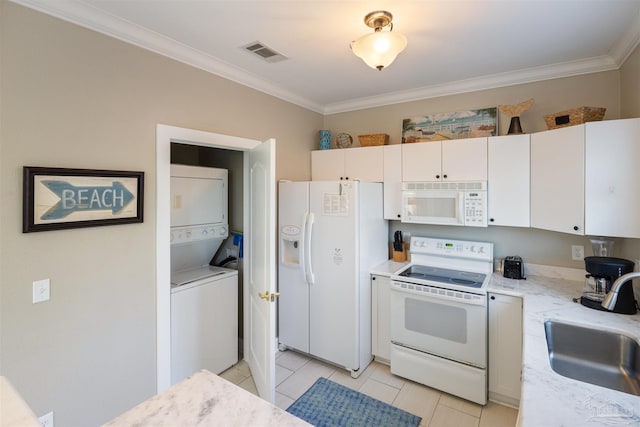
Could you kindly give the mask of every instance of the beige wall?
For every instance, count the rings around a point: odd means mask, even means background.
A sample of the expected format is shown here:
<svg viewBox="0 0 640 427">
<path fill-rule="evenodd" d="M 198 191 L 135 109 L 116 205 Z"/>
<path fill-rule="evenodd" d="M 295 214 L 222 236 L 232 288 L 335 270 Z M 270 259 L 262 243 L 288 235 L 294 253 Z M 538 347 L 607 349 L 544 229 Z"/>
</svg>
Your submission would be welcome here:
<svg viewBox="0 0 640 427">
<path fill-rule="evenodd" d="M 1 372 L 9 378 L 38 416 L 54 409 L 56 426 L 89 426 L 104 422 L 155 393 L 155 301 L 155 125 L 160 123 L 261 140 L 273 137 L 277 140 L 277 177 L 304 181 L 310 177 L 309 151 L 315 146 L 317 130 L 321 128 L 323 116 L 152 53 L 5 1 L 1 2 L 1 27 L 0 196 L 3 202 L 1 222 L 1 321 L 0 340 Z M 23 165 L 145 171 L 145 219 L 139 224 L 22 234 L 22 169 Z M 34 305 L 30 302 L 32 281 L 51 278 L 51 301 Z"/>
<path fill-rule="evenodd" d="M 621 110 L 621 118 L 631 118 L 640 117 L 640 45 L 638 45 L 633 52 L 627 59 L 620 70 L 621 80 L 621 92 L 620 96 Z"/>
</svg>

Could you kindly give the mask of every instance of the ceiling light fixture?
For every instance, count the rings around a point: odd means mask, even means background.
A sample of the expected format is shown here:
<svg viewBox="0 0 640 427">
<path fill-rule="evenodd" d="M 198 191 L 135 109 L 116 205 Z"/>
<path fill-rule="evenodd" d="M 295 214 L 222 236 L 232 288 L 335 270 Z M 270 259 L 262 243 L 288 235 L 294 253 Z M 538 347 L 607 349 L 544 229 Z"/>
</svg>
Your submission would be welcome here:
<svg viewBox="0 0 640 427">
<path fill-rule="evenodd" d="M 369 34 L 361 37 L 351 42 L 350 46 L 354 54 L 359 57 L 368 65 L 373 68 L 380 70 L 390 65 L 395 59 L 398 54 L 404 50 L 407 44 L 407 40 L 405 36 L 397 32 L 393 32 L 392 14 L 386 11 L 375 11 L 366 15 L 364 19 L 365 24 L 375 30 L 373 34 Z M 389 27 L 388 31 L 383 31 L 384 27 Z"/>
</svg>

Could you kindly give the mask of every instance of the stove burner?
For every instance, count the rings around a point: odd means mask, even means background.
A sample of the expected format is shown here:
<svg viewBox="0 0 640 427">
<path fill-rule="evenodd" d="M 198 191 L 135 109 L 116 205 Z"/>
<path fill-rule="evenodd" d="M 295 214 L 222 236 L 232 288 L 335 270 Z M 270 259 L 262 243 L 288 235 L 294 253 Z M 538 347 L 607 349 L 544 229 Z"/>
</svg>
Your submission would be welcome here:
<svg viewBox="0 0 640 427">
<path fill-rule="evenodd" d="M 420 265 L 412 265 L 407 268 L 398 274 L 401 276 L 418 280 L 430 281 L 440 283 L 445 285 L 448 284 L 462 286 L 472 288 L 481 288 L 486 276 L 485 274 L 465 271 L 453 270 L 442 268 Z"/>
</svg>

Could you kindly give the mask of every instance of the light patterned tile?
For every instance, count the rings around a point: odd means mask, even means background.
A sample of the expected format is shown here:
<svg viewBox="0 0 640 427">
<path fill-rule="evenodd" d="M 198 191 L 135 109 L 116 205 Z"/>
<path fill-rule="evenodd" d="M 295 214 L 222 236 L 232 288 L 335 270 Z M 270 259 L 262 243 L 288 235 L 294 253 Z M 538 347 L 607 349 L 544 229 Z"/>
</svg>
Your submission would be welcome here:
<svg viewBox="0 0 640 427">
<path fill-rule="evenodd" d="M 276 387 L 276 391 L 281 393 L 293 399 L 296 399 L 302 395 L 318 378 L 323 377 L 327 378 L 331 376 L 336 369 L 315 360 L 314 360 L 310 360 L 299 369 L 296 371 Z"/>
<path fill-rule="evenodd" d="M 306 364 L 310 359 L 309 357 L 291 350 L 288 350 L 283 352 L 279 352 L 276 357 L 276 364 L 286 368 L 292 371 L 296 371 Z"/>
<path fill-rule="evenodd" d="M 243 360 L 220 374 L 221 377 L 235 384 L 238 384 L 246 379 L 251 376 L 251 372 L 249 368 L 247 363 Z"/>
<path fill-rule="evenodd" d="M 275 366 L 276 370 L 276 386 L 278 385 L 287 378 L 294 373 L 293 372 L 293 371 L 282 366 L 278 365 Z"/>
<path fill-rule="evenodd" d="M 375 367 L 375 371 L 371 374 L 371 378 L 375 380 L 386 384 L 399 389 L 405 384 L 406 380 L 402 378 L 392 374 L 389 366 L 374 361 Z"/>
<path fill-rule="evenodd" d="M 438 404 L 444 405 L 476 417 L 480 417 L 482 409 L 482 406 L 477 404 L 443 392 L 440 400 Z"/>
<path fill-rule="evenodd" d="M 518 410 L 511 408 L 493 402 L 489 402 L 482 410 L 479 427 L 513 427 L 516 425 Z"/>
<path fill-rule="evenodd" d="M 479 427 L 479 418 L 443 405 L 438 404 L 429 425 L 429 427 Z"/>
<path fill-rule="evenodd" d="M 398 394 L 400 390 L 388 385 L 369 378 L 358 391 L 386 403 L 391 404 Z"/>
<path fill-rule="evenodd" d="M 432 417 L 441 395 L 441 392 L 419 384 L 410 381 L 406 381 L 395 400 L 392 402 L 393 406 L 397 407 L 422 418 L 421 425 L 428 426 Z"/>
<path fill-rule="evenodd" d="M 238 384 L 238 386 L 244 389 L 257 396 L 259 396 L 255 383 L 252 377 L 249 377 L 243 381 Z"/>
<path fill-rule="evenodd" d="M 276 394 L 275 405 L 280 408 L 284 410 L 286 410 L 289 406 L 295 402 L 295 400 L 288 397 L 280 393 L 276 392 Z"/>
<path fill-rule="evenodd" d="M 336 369 L 334 373 L 328 378 L 332 381 L 350 388 L 354 390 L 359 390 L 366 381 L 371 375 L 375 368 L 371 363 L 360 375 L 358 378 L 353 378 L 348 370 L 340 369 Z"/>
</svg>

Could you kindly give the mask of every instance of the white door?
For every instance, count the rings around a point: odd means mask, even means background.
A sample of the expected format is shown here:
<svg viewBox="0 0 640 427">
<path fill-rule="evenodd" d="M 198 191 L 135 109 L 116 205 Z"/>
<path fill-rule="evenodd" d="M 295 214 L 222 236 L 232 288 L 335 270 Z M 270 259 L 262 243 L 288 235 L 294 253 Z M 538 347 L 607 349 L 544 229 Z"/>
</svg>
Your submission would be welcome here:
<svg viewBox="0 0 640 427">
<path fill-rule="evenodd" d="M 270 139 L 249 152 L 245 157 L 245 177 L 249 187 L 245 194 L 245 234 L 245 260 L 247 264 L 245 279 L 244 318 L 245 359 L 249 366 L 259 394 L 265 400 L 275 403 L 275 395 L 276 303 L 273 295 L 276 290 L 276 221 L 275 140 Z"/>
<path fill-rule="evenodd" d="M 442 141 L 442 174 L 443 180 L 454 181 L 487 181 L 487 138 L 472 138 L 468 139 Z"/>
<path fill-rule="evenodd" d="M 314 221 L 309 230 L 311 242 L 309 255 L 314 279 L 309 286 L 309 321 L 310 353 L 320 358 L 354 370 L 359 368 L 358 359 L 358 325 L 359 307 L 357 293 L 358 250 L 356 237 L 358 212 L 357 195 L 358 181 L 351 182 L 310 182 L 309 209 L 314 216 Z"/>
</svg>

